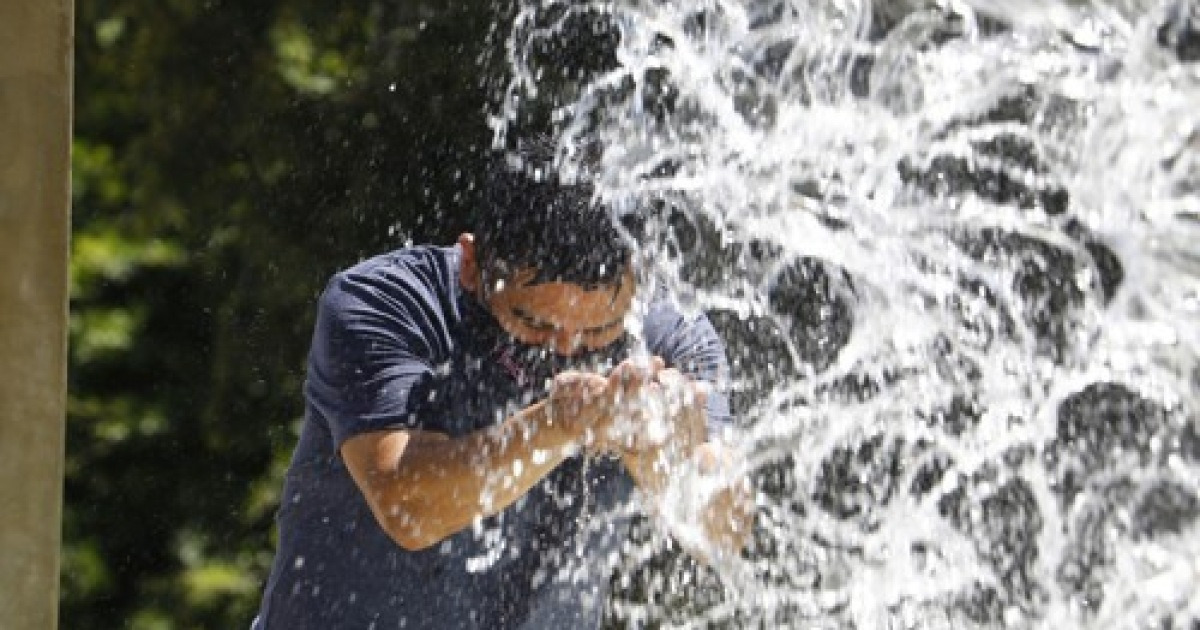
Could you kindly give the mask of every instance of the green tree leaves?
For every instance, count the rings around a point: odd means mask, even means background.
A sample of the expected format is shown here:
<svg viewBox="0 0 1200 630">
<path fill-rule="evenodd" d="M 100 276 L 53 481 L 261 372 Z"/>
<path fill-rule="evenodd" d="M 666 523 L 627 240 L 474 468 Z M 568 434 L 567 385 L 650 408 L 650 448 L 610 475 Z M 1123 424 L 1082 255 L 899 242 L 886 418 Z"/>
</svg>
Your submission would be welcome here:
<svg viewBox="0 0 1200 630">
<path fill-rule="evenodd" d="M 488 31 L 497 11 L 488 2 L 368 2 L 346 5 L 308 0 L 116 0 L 77 5 L 70 378 L 61 625 L 72 628 L 246 628 L 253 616 L 273 551 L 273 517 L 284 472 L 301 422 L 303 369 L 315 301 L 330 273 L 368 255 L 402 245 L 405 238 L 446 243 L 468 225 L 482 153 L 490 141 L 484 116 Z"/>
</svg>

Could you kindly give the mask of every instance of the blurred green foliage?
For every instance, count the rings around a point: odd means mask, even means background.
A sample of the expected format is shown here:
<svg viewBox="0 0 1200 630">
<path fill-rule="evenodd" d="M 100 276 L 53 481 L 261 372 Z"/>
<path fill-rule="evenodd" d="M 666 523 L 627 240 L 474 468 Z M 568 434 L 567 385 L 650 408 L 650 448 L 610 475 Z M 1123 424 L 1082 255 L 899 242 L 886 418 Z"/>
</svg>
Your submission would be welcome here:
<svg viewBox="0 0 1200 630">
<path fill-rule="evenodd" d="M 281 482 L 302 416 L 300 390 L 315 299 L 330 273 L 373 253 L 414 241 L 447 242 L 468 225 L 484 151 L 491 141 L 485 117 L 500 5 L 481 1 L 368 0 L 349 4 L 304 0 L 109 0 L 77 3 L 70 383 L 61 627 L 155 629 L 249 627 L 271 557 L 273 518 Z"/>
</svg>

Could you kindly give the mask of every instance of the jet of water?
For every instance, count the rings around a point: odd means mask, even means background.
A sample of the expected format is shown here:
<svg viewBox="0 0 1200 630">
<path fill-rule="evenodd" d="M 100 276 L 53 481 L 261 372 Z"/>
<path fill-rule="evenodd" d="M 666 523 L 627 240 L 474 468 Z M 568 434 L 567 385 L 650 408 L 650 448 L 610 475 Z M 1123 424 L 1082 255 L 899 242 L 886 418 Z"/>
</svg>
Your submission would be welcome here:
<svg viewBox="0 0 1200 630">
<path fill-rule="evenodd" d="M 498 145 L 534 127 L 554 130 L 565 170 L 592 176 L 652 269 L 687 308 L 707 311 L 726 337 L 735 372 L 728 389 L 743 422 L 739 444 L 757 488 L 759 510 L 754 548 L 738 561 L 701 570 L 672 554 L 663 534 L 649 529 L 628 556 L 612 610 L 614 623 L 691 627 L 1183 627 L 1200 621 L 1200 211 L 1200 72 L 1195 51 L 1200 24 L 1196 2 L 868 2 L 864 0 L 528 0 L 520 3 L 507 41 L 510 77 L 493 120 Z"/>
</svg>

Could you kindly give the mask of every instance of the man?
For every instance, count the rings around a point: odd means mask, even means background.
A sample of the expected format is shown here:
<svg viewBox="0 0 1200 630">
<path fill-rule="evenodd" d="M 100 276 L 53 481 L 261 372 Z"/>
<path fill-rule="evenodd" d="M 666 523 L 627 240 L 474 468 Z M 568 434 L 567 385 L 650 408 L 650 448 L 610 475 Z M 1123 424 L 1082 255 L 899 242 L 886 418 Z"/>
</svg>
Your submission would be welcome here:
<svg viewBox="0 0 1200 630">
<path fill-rule="evenodd" d="M 571 185 L 528 173 L 496 173 L 477 234 L 462 234 L 454 247 L 410 247 L 368 260 L 334 276 L 321 299 L 305 384 L 306 419 L 282 493 L 278 550 L 255 627 L 261 630 L 368 628 L 597 628 L 611 568 L 627 529 L 615 513 L 635 484 L 651 497 L 661 494 L 679 466 L 721 467 L 726 455 L 712 437 L 729 419 L 726 399 L 710 387 L 726 368 L 723 346 L 705 318 L 685 318 L 664 299 L 651 300 L 634 331 L 627 331 L 637 287 L 628 247 L 586 185 Z M 735 484 L 708 505 L 702 522 L 713 549 L 736 553 L 746 535 L 745 489 Z M 629 358 L 640 342 L 654 357 L 640 361 Z"/>
</svg>

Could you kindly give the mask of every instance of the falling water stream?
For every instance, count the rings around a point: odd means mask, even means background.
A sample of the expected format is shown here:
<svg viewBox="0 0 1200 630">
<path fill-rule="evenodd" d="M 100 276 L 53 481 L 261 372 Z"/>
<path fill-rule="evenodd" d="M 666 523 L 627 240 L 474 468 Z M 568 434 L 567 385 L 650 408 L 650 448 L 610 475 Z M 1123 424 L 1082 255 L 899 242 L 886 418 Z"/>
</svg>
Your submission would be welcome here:
<svg viewBox="0 0 1200 630">
<path fill-rule="evenodd" d="M 659 526 L 642 532 L 625 550 L 609 615 L 613 626 L 863 628 L 1195 628 L 1200 622 L 1200 69 L 1196 52 L 1200 5 L 1183 2 L 870 2 L 866 0 L 528 0 L 519 4 L 507 40 L 510 77 L 492 123 L 499 144 L 533 120 L 553 125 L 564 169 L 594 176 L 661 281 L 670 284 L 684 309 L 705 310 L 726 337 L 732 366 L 727 386 L 741 425 L 734 440 L 756 492 L 757 519 L 751 550 L 704 568 L 678 556 Z M 667 505 L 662 522 L 685 540 L 689 535 L 685 505 Z M 581 36 L 599 49 L 580 70 L 569 65 Z M 704 494 L 700 484 L 678 495 Z"/>
</svg>

